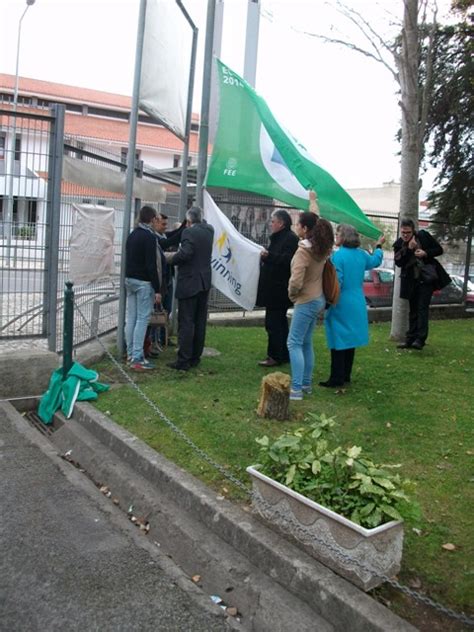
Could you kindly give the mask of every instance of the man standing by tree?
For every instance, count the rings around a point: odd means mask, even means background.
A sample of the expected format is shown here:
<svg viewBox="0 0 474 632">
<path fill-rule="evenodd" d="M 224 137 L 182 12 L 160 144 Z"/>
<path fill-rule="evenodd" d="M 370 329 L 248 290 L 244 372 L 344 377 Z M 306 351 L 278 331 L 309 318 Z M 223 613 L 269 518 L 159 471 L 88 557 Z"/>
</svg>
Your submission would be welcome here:
<svg viewBox="0 0 474 632">
<path fill-rule="evenodd" d="M 298 238 L 291 228 L 291 218 L 287 211 L 281 209 L 273 212 L 271 219 L 271 235 L 268 250 L 262 249 L 260 275 L 257 298 L 257 305 L 265 308 L 265 327 L 268 337 L 267 356 L 265 360 L 259 362 L 260 366 L 273 367 L 290 361 L 287 347 L 288 329 L 287 310 L 292 304 L 288 297 L 288 287 L 291 260 L 298 247 Z"/>
<path fill-rule="evenodd" d="M 398 345 L 398 348 L 422 350 L 428 335 L 429 307 L 433 291 L 447 285 L 450 281 L 450 277 L 435 258 L 443 253 L 443 247 L 426 231 L 422 230 L 415 232 L 414 222 L 410 219 L 403 219 L 401 221 L 400 238 L 394 243 L 395 265 L 401 268 L 400 279 L 400 298 L 409 300 L 409 328 L 406 334 L 406 340 Z"/>
<path fill-rule="evenodd" d="M 188 226 L 182 234 L 180 247 L 176 253 L 167 253 L 168 264 L 178 266 L 177 282 L 175 295 L 178 300 L 178 345 L 177 360 L 167 366 L 177 370 L 186 371 L 199 364 L 204 346 L 207 318 L 207 309 L 209 292 L 211 285 L 211 260 L 214 232 L 214 228 L 202 219 L 202 210 L 194 205 L 186 214 Z"/>
</svg>

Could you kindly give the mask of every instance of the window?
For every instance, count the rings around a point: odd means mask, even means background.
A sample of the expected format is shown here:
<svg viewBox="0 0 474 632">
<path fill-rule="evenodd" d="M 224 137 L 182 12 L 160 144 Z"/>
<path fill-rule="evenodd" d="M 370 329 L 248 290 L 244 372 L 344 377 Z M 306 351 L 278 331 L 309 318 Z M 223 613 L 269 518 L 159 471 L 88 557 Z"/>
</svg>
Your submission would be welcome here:
<svg viewBox="0 0 474 632">
<path fill-rule="evenodd" d="M 364 273 L 364 282 L 372 282 L 372 278 L 371 273 L 369 270 L 366 270 Z"/>
<path fill-rule="evenodd" d="M 379 277 L 381 282 L 384 283 L 393 283 L 393 278 L 394 276 L 392 272 L 388 271 L 384 271 L 380 270 L 379 273 Z"/>
<path fill-rule="evenodd" d="M 85 144 L 83 142 L 79 141 L 77 141 L 76 145 L 77 149 L 82 150 L 86 149 L 85 148 Z M 84 156 L 83 155 L 82 151 L 76 151 L 76 158 L 82 160 Z"/>
<path fill-rule="evenodd" d="M 35 200 L 27 200 L 27 204 L 26 213 L 27 217 L 26 218 L 28 224 L 36 224 L 37 222 L 37 201 Z"/>
<path fill-rule="evenodd" d="M 21 136 L 16 134 L 15 141 L 14 160 L 16 161 L 20 161 L 21 157 Z"/>
<path fill-rule="evenodd" d="M 180 164 L 180 155 L 175 154 L 173 157 L 173 168 L 178 168 Z"/>
<path fill-rule="evenodd" d="M 6 133 L 0 133 L 0 160 L 5 160 L 6 140 Z"/>
<path fill-rule="evenodd" d="M 128 148 L 126 147 L 122 147 L 121 150 L 121 157 L 120 159 L 122 163 L 125 163 L 121 167 L 121 171 L 126 171 L 126 167 L 128 152 Z M 136 150 L 135 157 L 136 161 L 139 161 L 141 153 L 140 150 Z"/>
</svg>

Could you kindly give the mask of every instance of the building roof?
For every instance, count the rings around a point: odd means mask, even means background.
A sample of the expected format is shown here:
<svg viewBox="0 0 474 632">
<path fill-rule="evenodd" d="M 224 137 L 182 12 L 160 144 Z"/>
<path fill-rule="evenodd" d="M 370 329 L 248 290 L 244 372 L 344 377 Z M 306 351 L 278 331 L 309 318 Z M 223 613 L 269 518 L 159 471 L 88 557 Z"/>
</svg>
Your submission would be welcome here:
<svg viewBox="0 0 474 632">
<path fill-rule="evenodd" d="M 105 109 L 103 114 L 88 112 L 86 108 L 83 113 L 66 111 L 65 120 L 65 134 L 86 140 L 106 141 L 123 146 L 128 146 L 129 126 L 128 120 L 113 117 L 114 110 L 118 113 L 129 112 L 131 108 L 131 97 L 34 79 L 19 78 L 19 96 L 33 97 L 45 101 L 57 101 L 68 104 L 87 106 Z M 166 128 L 150 120 L 150 123 L 138 122 L 137 135 L 137 148 L 154 148 L 177 153 L 183 152 L 183 142 Z M 13 94 L 15 76 L 0 73 L 0 91 Z M 198 131 L 191 131 L 189 152 L 195 155 L 198 151 Z M 31 106 L 24 106 L 20 104 L 17 111 L 38 111 Z M 193 121 L 198 122 L 199 116 L 193 113 Z M 23 123 L 19 117 L 17 125 L 21 128 Z M 10 103 L 5 103 L 4 108 L 10 109 Z M 32 128 L 32 122 L 28 121 L 27 127 Z"/>
<path fill-rule="evenodd" d="M 131 97 L 112 93 L 74 86 L 35 79 L 19 77 L 19 93 L 37 97 L 41 99 L 45 99 L 58 100 L 88 105 L 102 106 L 127 111 L 131 110 L 132 101 Z M 0 73 L 0 90 L 14 91 L 15 75 Z M 193 112 L 192 117 L 193 122 L 199 122 L 199 115 Z"/>
<path fill-rule="evenodd" d="M 80 138 L 118 143 L 124 146 L 128 146 L 129 130 L 129 122 L 110 118 L 89 115 L 85 116 L 80 114 L 66 113 L 65 122 L 65 134 Z M 182 141 L 164 127 L 139 123 L 137 130 L 137 148 L 145 147 L 182 151 L 183 145 Z M 198 153 L 198 135 L 195 131 L 190 137 L 190 145 L 189 149 L 191 153 Z"/>
</svg>

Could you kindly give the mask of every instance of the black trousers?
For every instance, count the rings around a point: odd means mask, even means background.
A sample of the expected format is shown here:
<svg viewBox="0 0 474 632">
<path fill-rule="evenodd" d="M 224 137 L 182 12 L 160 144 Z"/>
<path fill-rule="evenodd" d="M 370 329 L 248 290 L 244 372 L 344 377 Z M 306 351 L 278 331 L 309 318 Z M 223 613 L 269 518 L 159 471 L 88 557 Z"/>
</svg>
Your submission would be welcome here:
<svg viewBox="0 0 474 632">
<path fill-rule="evenodd" d="M 289 355 L 287 347 L 287 341 L 289 329 L 287 317 L 287 307 L 275 309 L 273 308 L 266 308 L 265 317 L 265 327 L 268 337 L 267 356 L 278 362 L 283 363 L 289 362 Z"/>
<path fill-rule="evenodd" d="M 424 345 L 428 336 L 429 322 L 429 308 L 433 290 L 433 285 L 429 283 L 427 284 L 418 282 L 415 287 L 409 301 L 409 328 L 406 334 L 406 342 L 410 344 L 417 341 Z"/>
<path fill-rule="evenodd" d="M 202 291 L 192 297 L 178 300 L 178 345 L 177 362 L 184 367 L 196 366 L 199 363 L 204 347 L 207 319 L 207 311 L 209 291 Z"/>
<path fill-rule="evenodd" d="M 339 350 L 331 349 L 331 372 L 329 381 L 336 385 L 342 386 L 343 384 L 351 381 L 351 375 L 355 352 L 355 348 L 348 348 L 350 349 Z"/>
</svg>

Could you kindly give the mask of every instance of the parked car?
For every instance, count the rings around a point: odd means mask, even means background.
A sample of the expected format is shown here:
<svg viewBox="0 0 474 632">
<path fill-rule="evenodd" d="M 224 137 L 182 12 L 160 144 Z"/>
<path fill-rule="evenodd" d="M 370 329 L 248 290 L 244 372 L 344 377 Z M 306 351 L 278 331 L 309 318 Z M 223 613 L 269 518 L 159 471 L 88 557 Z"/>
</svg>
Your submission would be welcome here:
<svg viewBox="0 0 474 632">
<path fill-rule="evenodd" d="M 368 307 L 378 307 L 389 306 L 392 304 L 394 280 L 394 271 L 389 269 L 381 268 L 370 270 L 365 272 L 364 277 L 363 290 Z M 452 277 L 454 281 L 441 290 L 438 290 L 433 293 L 432 304 L 462 303 L 462 282 L 460 287 L 456 277 Z M 474 306 L 474 296 L 470 290 L 465 302 L 469 306 Z"/>
<path fill-rule="evenodd" d="M 369 307 L 390 306 L 392 303 L 394 280 L 394 270 L 379 268 L 365 271 L 364 276 L 363 289 L 366 302 Z"/>
<path fill-rule="evenodd" d="M 467 307 L 474 308 L 474 282 L 468 280 L 466 296 L 465 301 Z M 456 286 L 462 293 L 463 289 L 464 281 L 464 277 L 459 275 L 450 275 L 452 280 L 452 285 Z"/>
</svg>

